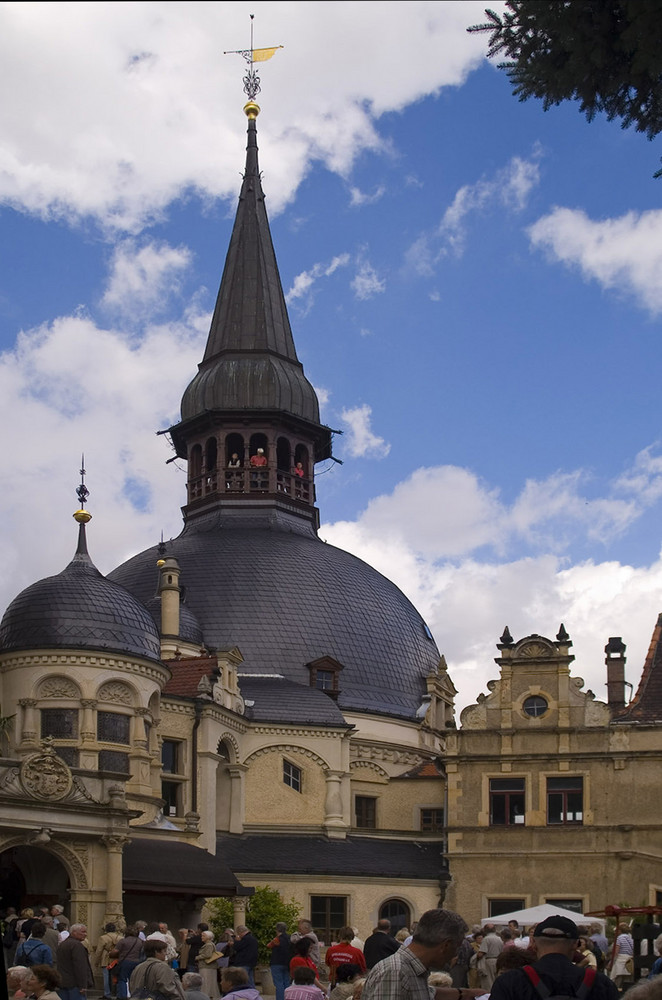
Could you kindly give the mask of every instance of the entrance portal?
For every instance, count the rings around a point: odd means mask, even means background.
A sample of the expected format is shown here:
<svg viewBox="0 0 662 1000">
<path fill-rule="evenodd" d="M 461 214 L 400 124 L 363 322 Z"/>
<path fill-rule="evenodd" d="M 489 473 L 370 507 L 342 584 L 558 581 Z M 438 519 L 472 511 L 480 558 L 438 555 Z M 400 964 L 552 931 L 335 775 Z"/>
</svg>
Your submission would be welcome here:
<svg viewBox="0 0 662 1000">
<path fill-rule="evenodd" d="M 19 845 L 0 853 L 0 895 L 4 907 L 14 906 L 19 913 L 24 906 L 66 904 L 69 900 L 70 881 L 68 873 L 62 863 L 54 854 L 40 848 L 27 845 Z"/>
</svg>

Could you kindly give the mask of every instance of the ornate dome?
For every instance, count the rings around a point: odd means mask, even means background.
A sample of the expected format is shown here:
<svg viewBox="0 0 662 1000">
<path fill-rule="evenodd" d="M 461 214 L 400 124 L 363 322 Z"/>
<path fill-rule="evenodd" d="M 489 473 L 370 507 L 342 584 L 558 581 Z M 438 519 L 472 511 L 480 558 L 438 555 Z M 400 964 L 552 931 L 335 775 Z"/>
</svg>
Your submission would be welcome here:
<svg viewBox="0 0 662 1000">
<path fill-rule="evenodd" d="M 160 641 L 158 631 L 146 608 L 121 586 L 105 578 L 93 564 L 87 552 L 84 525 L 81 524 L 78 548 L 71 562 L 60 574 L 43 579 L 23 590 L 9 605 L 0 624 L 0 649 L 4 651 L 40 648 L 79 648 L 105 650 L 160 660 Z"/>
<path fill-rule="evenodd" d="M 206 646 L 222 649 L 238 646 L 244 658 L 242 674 L 279 674 L 299 684 L 310 685 L 308 664 L 327 655 L 344 665 L 339 678 L 339 707 L 413 719 L 426 691 L 425 677 L 438 666 L 439 652 L 421 616 L 399 588 L 360 559 L 321 541 L 307 524 L 294 517 L 215 511 L 190 521 L 178 538 L 168 543 L 168 554 L 178 559 L 188 607 L 201 623 Z M 113 579 L 148 605 L 153 592 L 156 548 L 151 548 L 127 561 L 109 575 Z M 292 704 L 292 717 L 296 718 L 296 705 Z"/>
</svg>

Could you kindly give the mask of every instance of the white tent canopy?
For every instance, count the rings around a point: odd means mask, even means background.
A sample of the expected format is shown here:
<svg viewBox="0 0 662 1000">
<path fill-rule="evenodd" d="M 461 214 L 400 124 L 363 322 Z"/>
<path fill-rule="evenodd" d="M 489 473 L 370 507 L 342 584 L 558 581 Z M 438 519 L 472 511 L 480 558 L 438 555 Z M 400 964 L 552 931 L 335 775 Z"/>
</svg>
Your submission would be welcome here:
<svg viewBox="0 0 662 1000">
<path fill-rule="evenodd" d="M 553 915 L 558 915 L 566 917 L 572 920 L 578 925 L 588 926 L 593 923 L 600 924 L 604 932 L 605 920 L 599 917 L 589 917 L 549 903 L 539 905 L 516 911 L 482 919 L 481 924 L 484 925 L 490 923 L 500 927 L 506 926 L 510 920 L 516 920 L 522 926 L 527 928 Z"/>
</svg>

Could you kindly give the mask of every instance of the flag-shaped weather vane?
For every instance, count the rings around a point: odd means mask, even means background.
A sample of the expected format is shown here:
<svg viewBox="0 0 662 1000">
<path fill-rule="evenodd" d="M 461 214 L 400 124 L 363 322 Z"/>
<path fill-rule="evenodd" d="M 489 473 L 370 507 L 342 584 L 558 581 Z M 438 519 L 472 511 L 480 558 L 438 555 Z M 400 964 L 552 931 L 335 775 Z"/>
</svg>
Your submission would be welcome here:
<svg viewBox="0 0 662 1000">
<path fill-rule="evenodd" d="M 281 45 L 265 48 L 254 48 L 253 41 L 254 19 L 254 15 L 250 14 L 251 32 L 250 49 L 240 50 L 227 50 L 223 54 L 239 54 L 246 60 L 249 65 L 246 75 L 243 80 L 244 86 L 244 90 L 250 101 L 254 101 L 256 96 L 261 90 L 259 77 L 257 72 L 254 68 L 254 63 L 263 62 L 271 59 L 277 50 L 284 47 Z"/>
</svg>

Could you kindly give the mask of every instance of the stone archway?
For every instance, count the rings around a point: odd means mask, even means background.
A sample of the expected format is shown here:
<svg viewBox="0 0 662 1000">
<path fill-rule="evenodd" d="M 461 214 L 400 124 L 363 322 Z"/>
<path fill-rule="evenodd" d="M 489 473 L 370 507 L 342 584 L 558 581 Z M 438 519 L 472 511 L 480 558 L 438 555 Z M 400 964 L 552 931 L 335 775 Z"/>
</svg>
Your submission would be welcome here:
<svg viewBox="0 0 662 1000">
<path fill-rule="evenodd" d="M 71 885 L 69 874 L 63 862 L 52 852 L 30 845 L 20 844 L 5 849 L 0 854 L 0 895 L 3 901 L 3 906 L 15 906 L 17 910 L 27 906 L 38 905 L 69 904 Z"/>
</svg>

